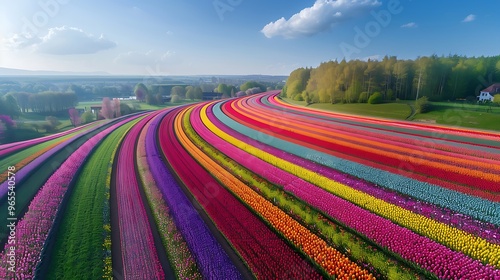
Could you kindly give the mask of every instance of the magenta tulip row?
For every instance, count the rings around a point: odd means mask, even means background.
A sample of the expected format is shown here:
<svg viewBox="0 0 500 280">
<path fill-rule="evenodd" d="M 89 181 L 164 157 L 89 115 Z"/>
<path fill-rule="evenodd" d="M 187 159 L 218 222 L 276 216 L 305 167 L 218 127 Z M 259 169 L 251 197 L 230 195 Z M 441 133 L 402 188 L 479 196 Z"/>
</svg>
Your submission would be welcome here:
<svg viewBox="0 0 500 280">
<path fill-rule="evenodd" d="M 122 141 L 117 160 L 115 177 L 119 232 L 120 232 L 120 243 L 123 267 L 123 275 L 124 279 L 163 279 L 164 275 L 154 243 L 153 236 L 145 206 L 140 194 L 138 178 L 135 167 L 135 145 L 140 132 L 142 128 L 153 115 L 149 115 L 134 125 Z"/>
</svg>

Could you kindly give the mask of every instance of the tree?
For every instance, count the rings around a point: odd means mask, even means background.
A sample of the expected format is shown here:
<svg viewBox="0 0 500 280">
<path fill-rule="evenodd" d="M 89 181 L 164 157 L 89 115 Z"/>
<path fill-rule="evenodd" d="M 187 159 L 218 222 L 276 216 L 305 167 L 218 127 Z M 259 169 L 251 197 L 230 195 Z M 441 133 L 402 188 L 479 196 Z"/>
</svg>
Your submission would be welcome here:
<svg viewBox="0 0 500 280">
<path fill-rule="evenodd" d="M 78 112 L 79 111 L 74 108 L 70 108 L 68 111 L 70 120 L 72 125 L 75 127 L 77 127 L 79 124 L 80 126 L 81 120 Z"/>
<path fill-rule="evenodd" d="M 113 117 L 116 118 L 121 116 L 120 105 L 120 100 L 116 98 L 112 100 L 112 104 Z"/>
<path fill-rule="evenodd" d="M 146 95 L 145 99 L 147 104 L 151 105 L 155 105 L 157 104 L 157 100 L 156 98 L 153 94 L 148 92 Z"/>
<path fill-rule="evenodd" d="M 156 104 L 160 105 L 163 104 L 163 98 L 162 94 L 159 93 L 155 96 L 156 100 Z"/>
<path fill-rule="evenodd" d="M 111 101 L 108 97 L 104 97 L 102 101 L 101 110 L 100 112 L 103 118 L 108 119 L 112 119 L 114 114 L 114 111 L 112 107 Z"/>
<path fill-rule="evenodd" d="M 415 108 L 417 113 L 424 113 L 428 112 L 432 110 L 432 106 L 430 102 L 429 101 L 427 96 L 424 96 L 416 100 L 415 104 Z"/>
<path fill-rule="evenodd" d="M 170 94 L 172 96 L 176 95 L 180 97 L 178 98 L 184 98 L 185 96 L 185 91 L 184 87 L 180 86 L 176 86 L 172 87 Z"/>
<path fill-rule="evenodd" d="M 17 101 L 13 95 L 12 94 L 8 94 L 4 96 L 4 102 L 5 112 L 12 118 L 14 118 L 20 115 L 20 110 Z"/>
<path fill-rule="evenodd" d="M 120 103 L 120 115 L 124 116 L 125 115 L 131 114 L 132 112 L 132 110 L 129 105 L 128 105 L 124 103 Z"/>
<path fill-rule="evenodd" d="M 240 86 L 240 90 L 242 91 L 246 91 L 247 90 L 256 87 L 258 87 L 262 90 L 260 91 L 264 91 L 266 90 L 266 86 L 262 84 L 255 81 L 250 81 L 246 82 Z"/>
<path fill-rule="evenodd" d="M 493 102 L 499 105 L 500 105 L 500 94 L 495 94 L 493 100 Z"/>
<path fill-rule="evenodd" d="M 180 102 L 181 98 L 177 95 L 173 95 L 171 98 L 171 103 L 176 103 Z"/>
<path fill-rule="evenodd" d="M 195 88 L 193 86 L 189 86 L 187 87 L 186 88 L 186 99 L 194 100 L 195 98 Z"/>
<path fill-rule="evenodd" d="M 18 92 L 14 94 L 14 96 L 16 99 L 18 104 L 21 111 L 21 112 L 25 113 L 28 111 L 29 107 L 29 99 L 31 94 L 26 92 Z"/>
<path fill-rule="evenodd" d="M 203 92 L 201 88 L 202 87 L 195 87 L 194 91 L 194 95 L 195 99 L 200 100 L 204 99 L 203 98 Z"/>
<path fill-rule="evenodd" d="M 89 111 L 84 112 L 81 116 L 81 122 L 82 124 L 86 124 L 92 122 L 94 119 L 94 115 Z"/>
<path fill-rule="evenodd" d="M 138 83 L 134 88 L 134 93 L 136 97 L 137 100 L 142 102 L 145 100 L 146 96 L 149 92 L 147 87 L 142 83 Z"/>
<path fill-rule="evenodd" d="M 381 93 L 380 92 L 376 92 L 368 98 L 368 103 L 371 104 L 379 104 L 383 102 L 383 97 Z"/>
</svg>

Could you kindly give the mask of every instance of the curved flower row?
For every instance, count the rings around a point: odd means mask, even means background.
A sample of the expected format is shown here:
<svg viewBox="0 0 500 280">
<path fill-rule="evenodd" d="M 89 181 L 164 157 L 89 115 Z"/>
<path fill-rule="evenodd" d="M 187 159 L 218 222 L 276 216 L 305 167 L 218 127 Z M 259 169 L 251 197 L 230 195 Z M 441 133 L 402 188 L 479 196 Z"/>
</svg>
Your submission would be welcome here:
<svg viewBox="0 0 500 280">
<path fill-rule="evenodd" d="M 250 206 L 255 212 L 265 220 L 288 240 L 297 246 L 331 275 L 335 275 L 338 279 L 347 279 L 354 276 L 358 279 L 370 279 L 373 277 L 339 252 L 330 246 L 323 240 L 319 238 L 280 209 L 262 197 L 250 188 L 246 186 L 232 174 L 217 164 L 191 142 L 184 133 L 180 124 L 181 120 L 179 116 L 176 133 L 183 144 L 191 153 L 204 167 L 209 169 L 211 173 L 246 204 Z M 264 274 L 264 279 L 268 279 Z"/>
<path fill-rule="evenodd" d="M 116 164 L 116 171 L 115 176 L 118 222 L 123 268 L 123 275 L 124 279 L 163 279 L 164 275 L 155 246 L 151 229 L 143 201 L 141 198 L 138 180 L 136 176 L 135 163 L 135 158 L 136 142 L 143 125 L 149 121 L 153 116 L 149 115 L 138 122 L 127 134 L 121 144 Z"/>
<path fill-rule="evenodd" d="M 73 153 L 67 159 L 49 178 L 31 202 L 27 211 L 23 218 L 17 223 L 16 230 L 16 256 L 15 277 L 23 279 L 28 278 L 33 278 L 36 267 L 41 258 L 44 244 L 49 234 L 63 198 L 77 171 L 90 153 L 100 141 L 115 129 L 121 125 L 129 121 L 129 119 L 125 119 L 99 133 L 90 139 Z M 14 277 L 14 274 L 7 270 L 3 265 L 0 269 L 0 278 L 5 279 Z M 8 258 L 6 253 L 8 245 L 6 247 L 0 257 L 5 265 Z"/>
<path fill-rule="evenodd" d="M 175 272 L 175 276 L 179 279 L 202 279 L 202 276 L 198 270 L 195 260 L 191 253 L 185 240 L 176 225 L 173 219 L 169 208 L 164 200 L 162 195 L 149 169 L 149 165 L 147 161 L 146 142 L 146 135 L 151 122 L 148 122 L 143 128 L 138 138 L 136 159 L 139 173 L 146 195 L 151 206 L 152 211 L 155 218 L 158 230 L 161 236 L 171 264 Z"/>
<path fill-rule="evenodd" d="M 220 137 L 240 147 L 246 145 L 245 149 L 250 155 L 241 155 L 242 151 L 233 146 L 218 145 L 219 149 L 237 159 L 239 154 L 241 163 L 260 173 L 265 178 L 281 185 L 314 206 L 329 214 L 333 214 L 332 217 L 355 229 L 366 236 L 401 255 L 409 257 L 414 252 L 422 252 L 422 256 L 433 258 L 439 252 L 445 256 L 452 256 L 456 253 L 441 245 L 433 242 L 424 237 L 414 233 L 374 214 L 328 193 L 308 183 L 288 174 L 258 158 L 253 158 L 250 154 L 256 154 L 260 150 L 248 146 L 247 143 L 239 142 L 229 140 L 230 136 L 223 132 L 210 121 L 204 112 L 207 107 L 203 107 L 200 117 L 207 128 Z M 457 257 L 451 258 L 443 258 L 443 262 L 431 269 L 426 263 L 412 255 L 409 260 L 413 261 L 437 274 L 444 268 L 448 271 L 457 271 L 458 275 L 464 276 L 463 266 L 456 266 L 456 263 L 449 263 L 448 260 L 453 259 L 457 262 Z M 475 262 L 462 254 L 460 261 L 464 264 Z M 357 221 L 370 221 L 370 223 L 363 223 L 363 229 L 352 225 Z M 476 260 L 474 273 L 483 269 L 482 265 Z M 332 185 L 333 182 L 325 182 L 320 186 Z M 404 246 L 409 240 L 419 240 Z M 343 188 L 340 184 L 336 184 L 335 189 Z M 281 162 L 277 166 L 283 167 L 285 163 Z M 399 242 L 399 246 L 388 246 Z M 490 257 L 494 260 L 494 252 Z M 375 232 L 378 236 L 372 236 Z"/>
<path fill-rule="evenodd" d="M 308 263 L 304 263 L 299 255 L 274 233 L 242 203 L 216 181 L 187 153 L 183 152 L 181 157 L 187 168 L 181 169 L 178 163 L 173 165 L 177 167 L 179 175 L 196 199 L 202 206 L 216 226 L 236 251 L 244 260 L 252 272 L 259 278 L 267 279 L 272 278 L 281 278 L 292 275 L 309 275 L 314 278 L 320 278 L 319 274 Z M 175 134 L 182 145 L 192 145 L 183 131 L 181 117 L 183 113 L 179 113 L 176 121 Z M 176 151 L 184 150 L 181 145 Z"/>
<path fill-rule="evenodd" d="M 165 200 L 177 227 L 178 227 L 195 259 L 202 275 L 208 279 L 242 279 L 241 275 L 229 258 L 227 254 L 212 234 L 200 215 L 188 198 L 177 183 L 174 176 L 166 165 L 162 158 L 162 147 L 157 144 L 156 139 L 161 138 L 160 144 L 165 144 L 164 153 L 172 152 L 169 140 L 171 137 L 175 139 L 175 135 L 169 135 L 169 129 L 174 127 L 167 127 L 165 131 L 157 131 L 164 126 L 161 121 L 167 116 L 173 115 L 175 111 L 163 111 L 159 116 L 152 120 L 151 124 L 147 131 L 146 142 L 146 147 L 147 161 L 154 179 Z M 181 157 L 176 160 L 182 160 Z"/>
<path fill-rule="evenodd" d="M 387 167 L 397 168 L 401 170 L 414 172 L 437 178 L 442 178 L 446 180 L 491 191 L 500 191 L 500 176 L 495 173 L 491 173 L 459 167 L 454 165 L 437 162 L 427 159 L 435 154 L 433 153 L 418 153 L 418 157 L 412 156 L 413 157 L 405 156 L 393 148 L 394 151 L 385 151 L 379 147 L 375 148 L 353 142 L 352 139 L 363 139 L 362 130 L 356 138 L 352 137 L 344 140 L 339 139 L 338 132 L 333 132 L 326 128 L 314 127 L 316 124 L 303 120 L 299 121 L 292 119 L 277 118 L 271 119 L 269 114 L 266 115 L 263 110 L 258 110 L 254 107 L 248 108 L 247 104 L 242 100 L 230 103 L 232 108 L 236 110 L 243 118 L 251 119 L 252 124 L 262 129 L 267 129 L 272 128 L 280 131 L 280 135 L 291 138 L 300 143 L 307 143 L 311 146 L 317 148 L 330 151 L 340 151 L 336 154 L 342 155 L 347 155 L 352 160 L 373 166 L 372 162 Z M 378 143 L 383 143 L 384 139 L 379 139 Z"/>
<path fill-rule="evenodd" d="M 259 149 L 257 149 L 246 143 L 243 143 L 226 134 L 222 137 L 227 141 L 280 168 L 287 171 L 336 195 L 361 206 L 366 209 L 391 220 L 403 226 L 441 243 L 455 250 L 463 252 L 472 257 L 500 267 L 500 245 L 489 243 L 483 239 L 475 236 L 471 236 L 463 231 L 435 221 L 402 208 L 353 189 L 340 183 L 334 182 L 316 173 L 266 153 Z M 213 124 L 205 123 L 211 130 L 221 132 Z"/>
<path fill-rule="evenodd" d="M 310 170 L 331 180 L 339 182 L 352 188 L 366 193 L 383 200 L 387 202 L 436 220 L 443 223 L 459 228 L 469 233 L 480 236 L 490 242 L 500 244 L 500 227 L 487 223 L 472 219 L 471 217 L 425 202 L 419 201 L 411 197 L 401 195 L 400 193 L 389 190 L 370 183 L 347 175 L 330 168 L 323 166 L 273 147 L 259 142 L 243 135 L 231 129 L 214 116 L 211 110 L 213 106 L 207 107 L 207 115 L 210 121 L 224 132 L 233 137 L 243 142 L 257 147 L 265 152 L 286 160 L 294 164 Z M 269 174 L 270 178 L 276 179 L 279 185 L 283 185 L 292 180 L 282 176 L 277 176 L 273 174 Z M 235 153 L 225 153 L 234 157 Z"/>
<path fill-rule="evenodd" d="M 245 135 L 252 139 L 263 142 L 287 152 L 307 159 L 324 166 L 335 169 L 340 171 L 416 198 L 420 200 L 429 202 L 473 217 L 478 219 L 492 223 L 499 227 L 500 224 L 500 209 L 496 203 L 468 195 L 456 192 L 434 185 L 409 178 L 396 173 L 392 173 L 359 164 L 337 157 L 279 138 L 279 132 L 268 131 L 267 133 L 257 130 L 246 123 L 243 124 L 237 113 L 224 103 L 214 104 L 213 114 L 222 122 L 229 126 L 236 131 Z"/>
<path fill-rule="evenodd" d="M 5 144 L 0 145 L 0 158 L 1 158 L 11 153 L 28 148 L 37 144 L 43 143 L 58 138 L 72 134 L 77 133 L 83 132 L 89 129 L 98 124 L 98 122 L 95 122 L 84 125 L 61 132 L 43 137 L 13 143 Z"/>
<path fill-rule="evenodd" d="M 83 129 L 79 129 L 73 133 L 69 134 L 65 134 L 58 138 L 52 139 L 48 146 L 46 142 L 40 144 L 43 148 L 31 154 L 15 164 L 16 170 L 17 170 L 16 177 L 17 182 L 20 183 L 23 179 L 40 165 L 48 160 L 52 156 L 70 145 L 77 139 L 92 131 L 93 131 L 101 127 L 106 124 L 102 124 L 98 126 L 86 127 Z M 7 183 L 5 173 L 1 173 L 0 176 L 0 195 L 0 199 L 6 198 L 7 190 Z"/>
</svg>

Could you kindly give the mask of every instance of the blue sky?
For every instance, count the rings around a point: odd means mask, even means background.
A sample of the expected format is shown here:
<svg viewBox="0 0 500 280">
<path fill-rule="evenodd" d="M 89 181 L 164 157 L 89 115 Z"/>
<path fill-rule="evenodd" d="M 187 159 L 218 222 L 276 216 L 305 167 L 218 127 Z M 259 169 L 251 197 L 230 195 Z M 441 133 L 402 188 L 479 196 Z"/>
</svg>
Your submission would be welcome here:
<svg viewBox="0 0 500 280">
<path fill-rule="evenodd" d="M 0 67 L 23 69 L 83 72 L 102 72 L 132 75 L 264 74 L 287 75 L 297 67 L 311 67 L 328 60 L 381 58 L 385 55 L 393 55 L 403 59 L 435 54 L 442 55 L 492 56 L 500 54 L 500 42 L 498 13 L 500 2 L 495 0 L 474 1 L 468 0 L 446 1 L 414 0 L 319 0 L 297 1 L 229 0 L 145 0 L 141 1 L 51 0 L 0 0 Z"/>
</svg>

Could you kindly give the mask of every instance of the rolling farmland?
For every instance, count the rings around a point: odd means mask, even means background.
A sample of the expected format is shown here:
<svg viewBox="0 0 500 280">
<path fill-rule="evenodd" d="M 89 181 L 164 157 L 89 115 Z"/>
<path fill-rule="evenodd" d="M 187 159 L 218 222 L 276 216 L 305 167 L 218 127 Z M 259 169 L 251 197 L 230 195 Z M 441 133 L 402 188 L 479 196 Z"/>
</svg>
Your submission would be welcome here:
<svg viewBox="0 0 500 280">
<path fill-rule="evenodd" d="M 126 116 L 111 121 L 99 122 L 48 137 L 0 146 L 0 216 L 9 226 L 1 229 L 0 279 L 99 279 L 360 279 L 500 279 L 500 133 L 331 113 L 288 104 L 278 97 L 279 90 L 240 98 L 192 104 Z"/>
</svg>

